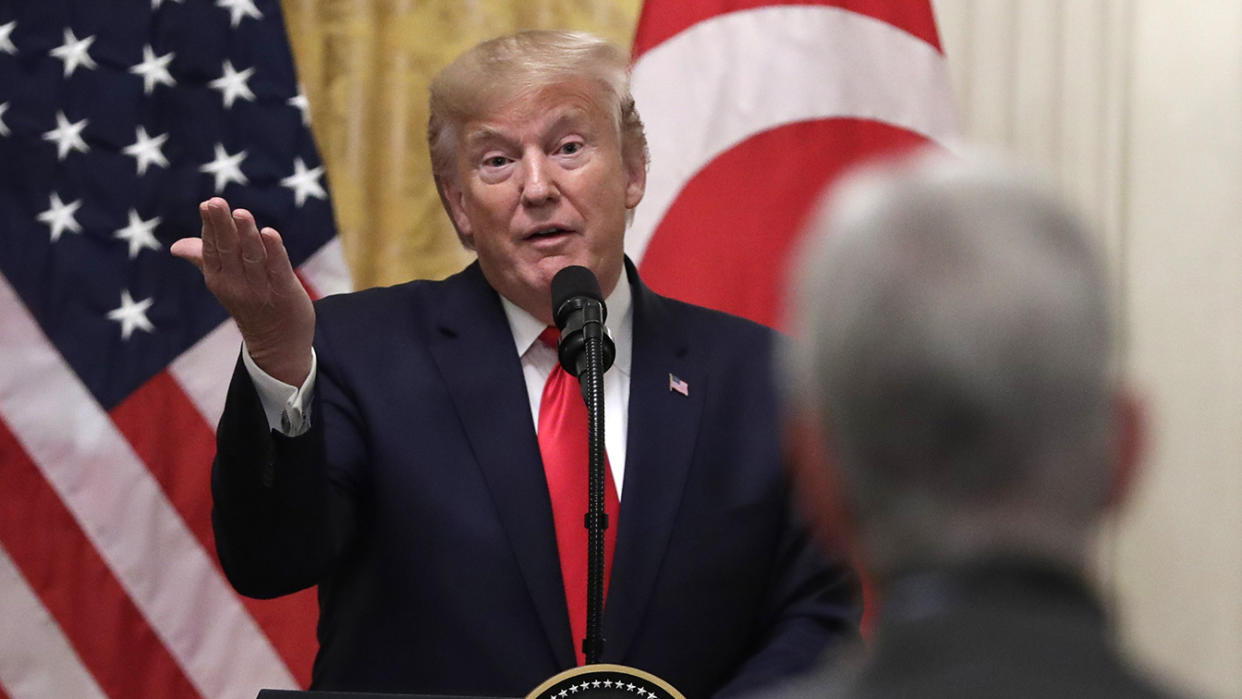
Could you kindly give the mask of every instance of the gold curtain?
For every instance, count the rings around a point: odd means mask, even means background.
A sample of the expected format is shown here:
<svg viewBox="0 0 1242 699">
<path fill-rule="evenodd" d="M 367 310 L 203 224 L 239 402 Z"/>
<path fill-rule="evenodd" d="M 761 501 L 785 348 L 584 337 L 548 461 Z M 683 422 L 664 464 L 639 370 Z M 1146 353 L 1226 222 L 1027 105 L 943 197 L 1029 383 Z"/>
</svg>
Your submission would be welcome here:
<svg viewBox="0 0 1242 699">
<path fill-rule="evenodd" d="M 442 278 L 462 268 L 472 257 L 457 241 L 432 184 L 425 137 L 428 83 L 440 68 L 463 50 L 484 39 L 521 29 L 558 28 L 589 31 L 629 48 L 641 0 L 337 0 L 281 0 L 301 84 L 311 106 L 312 128 L 328 173 L 341 239 L 356 288 L 397 283 L 415 278 Z"/>
</svg>

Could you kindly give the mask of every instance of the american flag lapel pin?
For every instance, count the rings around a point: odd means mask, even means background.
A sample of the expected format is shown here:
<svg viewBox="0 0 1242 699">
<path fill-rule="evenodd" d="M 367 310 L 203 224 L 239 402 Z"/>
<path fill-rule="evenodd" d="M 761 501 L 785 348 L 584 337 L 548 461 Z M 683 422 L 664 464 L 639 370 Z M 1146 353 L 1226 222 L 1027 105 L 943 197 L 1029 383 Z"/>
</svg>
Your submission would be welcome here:
<svg viewBox="0 0 1242 699">
<path fill-rule="evenodd" d="M 686 397 L 689 395 L 689 388 L 688 383 L 684 380 L 669 372 L 669 390 L 680 394 Z"/>
</svg>

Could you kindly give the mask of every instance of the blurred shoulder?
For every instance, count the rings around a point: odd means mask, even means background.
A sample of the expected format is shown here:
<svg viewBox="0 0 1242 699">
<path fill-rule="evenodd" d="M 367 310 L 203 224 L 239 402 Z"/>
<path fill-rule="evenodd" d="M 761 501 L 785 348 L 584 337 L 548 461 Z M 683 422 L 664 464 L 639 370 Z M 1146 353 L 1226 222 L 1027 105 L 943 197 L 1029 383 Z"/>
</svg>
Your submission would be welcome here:
<svg viewBox="0 0 1242 699">
<path fill-rule="evenodd" d="M 695 340 L 704 339 L 715 342 L 727 342 L 726 349 L 742 347 L 754 349 L 759 348 L 765 349 L 782 340 L 783 336 L 772 328 L 733 314 L 668 297 L 646 290 L 649 297 L 645 305 L 658 309 L 653 315 L 667 324 L 681 330 L 687 338 Z"/>
</svg>

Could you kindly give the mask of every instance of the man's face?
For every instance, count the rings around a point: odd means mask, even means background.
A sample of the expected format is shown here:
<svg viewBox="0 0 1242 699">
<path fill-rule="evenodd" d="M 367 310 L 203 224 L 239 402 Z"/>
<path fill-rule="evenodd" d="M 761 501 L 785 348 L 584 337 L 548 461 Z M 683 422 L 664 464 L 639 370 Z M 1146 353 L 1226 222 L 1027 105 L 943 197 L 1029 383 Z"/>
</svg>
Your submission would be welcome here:
<svg viewBox="0 0 1242 699">
<path fill-rule="evenodd" d="M 626 225 L 626 210 L 638 204 L 645 187 L 644 162 L 624 163 L 616 127 L 602 100 L 584 84 L 568 82 L 511 101 L 485 117 L 467 122 L 459 132 L 456 181 L 444 184 L 449 210 L 464 239 L 476 249 L 484 276 L 499 293 L 545 322 L 552 323 L 549 283 L 558 271 L 569 265 L 584 265 L 596 274 L 606 296 L 616 284 L 623 267 L 623 238 Z"/>
</svg>

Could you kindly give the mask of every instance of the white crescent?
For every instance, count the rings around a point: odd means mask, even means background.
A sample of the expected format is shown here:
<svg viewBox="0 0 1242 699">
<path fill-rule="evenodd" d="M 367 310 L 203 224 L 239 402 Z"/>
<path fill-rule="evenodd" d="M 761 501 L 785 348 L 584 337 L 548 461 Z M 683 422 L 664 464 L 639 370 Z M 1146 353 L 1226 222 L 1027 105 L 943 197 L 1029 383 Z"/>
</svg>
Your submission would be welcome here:
<svg viewBox="0 0 1242 699">
<path fill-rule="evenodd" d="M 632 68 L 632 91 L 646 126 L 651 158 L 645 195 L 626 237 L 626 253 L 638 263 L 659 223 L 692 177 L 720 154 L 755 135 L 781 125 L 828 118 L 861 118 L 893 125 L 946 144 L 956 135 L 956 122 L 947 67 L 943 55 L 932 45 L 884 21 L 831 6 L 773 6 L 718 15 L 696 24 L 644 53 Z"/>
</svg>

